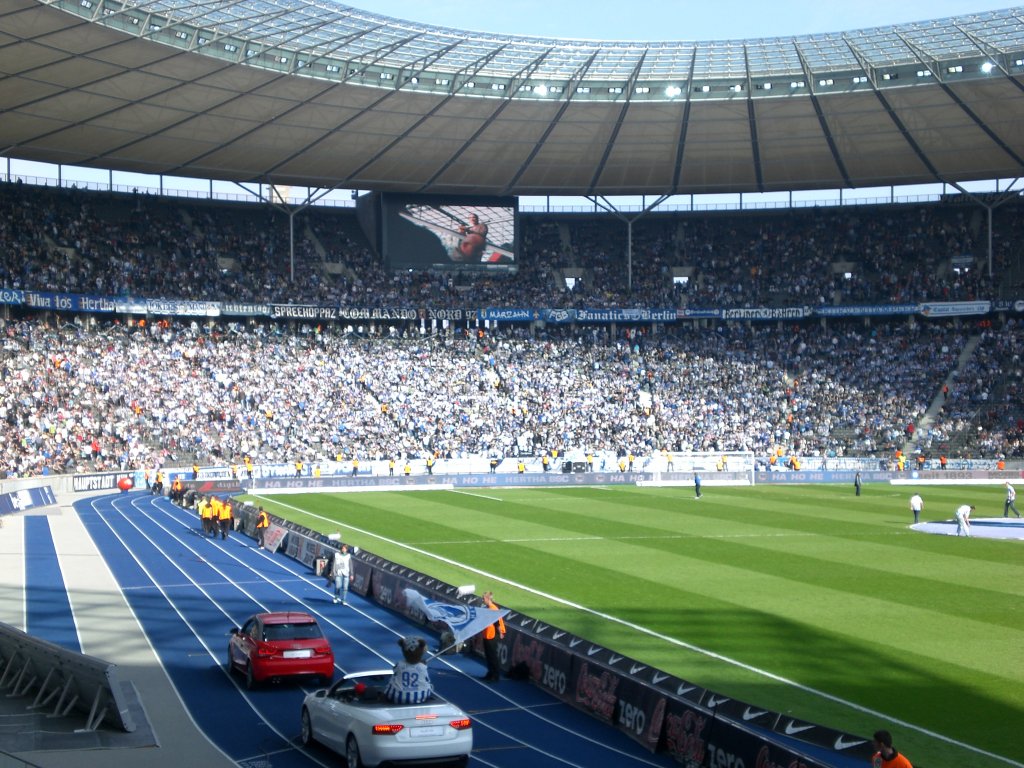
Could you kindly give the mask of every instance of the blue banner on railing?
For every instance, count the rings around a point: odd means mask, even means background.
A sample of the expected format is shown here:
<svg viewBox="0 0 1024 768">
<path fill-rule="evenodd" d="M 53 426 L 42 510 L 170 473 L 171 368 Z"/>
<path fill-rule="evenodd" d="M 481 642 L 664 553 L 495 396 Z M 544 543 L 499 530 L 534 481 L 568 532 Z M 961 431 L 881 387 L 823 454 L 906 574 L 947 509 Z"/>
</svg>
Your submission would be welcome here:
<svg viewBox="0 0 1024 768">
<path fill-rule="evenodd" d="M 992 312 L 1008 312 L 1010 311 L 1020 313 L 1024 312 L 1024 300 L 1015 299 L 1013 300 L 997 300 L 992 302 Z"/>
<path fill-rule="evenodd" d="M 723 310 L 719 309 L 701 308 L 689 308 L 689 307 L 678 311 L 677 317 L 681 319 L 717 319 L 722 317 Z"/>
<path fill-rule="evenodd" d="M 94 313 L 112 313 L 118 310 L 114 298 L 99 296 L 75 294 L 29 291 L 23 292 L 14 292 L 22 294 L 22 304 L 29 307 L 40 309 Z"/>
<path fill-rule="evenodd" d="M 814 309 L 814 315 L 826 317 L 852 317 L 909 315 L 917 313 L 920 309 L 920 304 L 895 304 L 893 305 L 860 305 L 838 306 L 819 306 Z"/>
<path fill-rule="evenodd" d="M 486 308 L 479 310 L 479 319 L 483 320 L 521 322 L 529 322 L 539 318 L 540 313 L 536 310 L 524 308 Z"/>
<path fill-rule="evenodd" d="M 16 305 L 24 303 L 24 291 L 8 288 L 0 289 L 0 304 L 12 304 Z"/>
<path fill-rule="evenodd" d="M 0 515 L 24 511 L 36 507 L 48 506 L 56 504 L 56 499 L 51 487 L 47 486 L 28 488 L 9 493 L 0 494 Z"/>
<path fill-rule="evenodd" d="M 762 321 L 785 320 L 798 320 L 810 316 L 811 310 L 805 307 L 775 308 L 762 307 L 760 308 L 735 308 L 722 310 L 722 318 L 729 320 L 745 320 Z"/>
<path fill-rule="evenodd" d="M 593 309 L 586 308 L 577 310 L 577 320 L 581 322 L 639 322 L 643 323 L 656 322 L 675 322 L 678 315 L 677 309 L 651 308 L 619 309 Z"/>
<path fill-rule="evenodd" d="M 233 316 L 267 316 L 271 315 L 271 306 L 268 304 L 236 302 L 221 302 L 221 314 Z"/>
<path fill-rule="evenodd" d="M 983 315 L 991 311 L 991 301 L 974 301 L 972 302 L 925 302 L 920 305 L 920 313 L 929 317 L 959 316 L 972 315 Z"/>
<path fill-rule="evenodd" d="M 417 321 L 434 324 L 438 321 L 478 321 L 524 323 L 539 321 L 552 324 L 585 323 L 622 323 L 637 324 L 672 323 L 683 320 L 710 319 L 757 321 L 803 320 L 812 317 L 845 317 L 892 316 L 919 314 L 929 317 L 984 315 L 993 312 L 1024 312 L 1024 300 L 945 302 L 927 302 L 910 304 L 797 307 L 674 308 L 654 307 L 628 308 L 569 308 L 491 307 L 479 309 L 468 307 L 376 306 L 348 307 L 308 304 L 281 304 L 238 302 L 196 301 L 181 299 L 149 299 L 129 296 L 117 297 L 0 288 L 0 304 L 54 311 L 188 317 L 259 317 L 315 321 Z"/>
</svg>

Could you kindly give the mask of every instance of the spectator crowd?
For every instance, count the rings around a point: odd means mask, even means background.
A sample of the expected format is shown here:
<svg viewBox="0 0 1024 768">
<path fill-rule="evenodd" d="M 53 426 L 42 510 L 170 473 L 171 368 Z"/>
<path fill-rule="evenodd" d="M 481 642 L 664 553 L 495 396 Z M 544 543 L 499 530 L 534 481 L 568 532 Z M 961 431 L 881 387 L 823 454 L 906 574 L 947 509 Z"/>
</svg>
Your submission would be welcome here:
<svg viewBox="0 0 1024 768">
<path fill-rule="evenodd" d="M 152 466 L 185 456 L 207 463 L 401 457 L 534 454 L 580 450 L 642 455 L 663 451 L 785 451 L 808 455 L 880 455 L 909 445 L 930 454 L 1022 456 L 1021 331 L 1016 321 L 841 320 L 759 325 L 685 322 L 659 327 L 479 327 L 466 321 L 435 334 L 415 323 L 315 327 L 261 320 L 219 324 L 9 311 L 3 321 L 0 474 L 17 475 Z M 993 242 L 1000 282 L 989 279 L 976 254 L 986 235 L 979 209 L 951 203 L 760 213 L 652 216 L 635 223 L 631 250 L 621 221 L 609 216 L 524 216 L 517 274 L 391 273 L 369 247 L 350 210 L 303 211 L 292 263 L 286 214 L 276 209 L 2 184 L 0 188 L 0 283 L 7 288 L 101 295 L 253 302 L 316 303 L 339 306 L 702 307 L 894 303 L 1015 296 L 1020 234 L 1019 202 L 996 208 Z M 580 275 L 571 291 L 560 277 Z"/>
<path fill-rule="evenodd" d="M 1018 355 L 1023 337 L 1016 325 L 984 332 L 972 365 L 958 367 L 966 332 L 955 324 L 837 324 L 833 329 L 727 324 L 714 328 L 686 328 L 656 336 L 635 332 L 616 339 L 555 334 L 534 338 L 515 330 L 445 335 L 395 334 L 358 335 L 339 328 L 268 324 L 128 323 L 35 317 L 5 322 L 0 364 L 6 386 L 0 397 L 0 473 L 10 476 L 198 463 L 280 463 L 362 459 L 536 455 L 579 451 L 650 455 L 665 451 L 751 451 L 763 455 L 779 449 L 806 456 L 887 456 L 911 443 L 930 454 L 1022 456 L 1021 423 L 1006 406 L 1019 402 L 1019 375 L 1011 372 L 997 390 L 990 372 Z M 947 379 L 954 383 L 939 418 L 926 429 L 913 431 Z"/>
<path fill-rule="evenodd" d="M 992 279 L 987 261 L 988 232 L 984 209 L 959 202 L 693 214 L 652 213 L 634 222 L 630 248 L 624 223 L 611 215 L 522 214 L 517 273 L 393 272 L 372 252 L 352 209 L 311 207 L 295 215 L 295 257 L 289 247 L 288 213 L 266 205 L 219 203 L 61 189 L 0 183 L 0 284 L 7 288 L 114 296 L 247 302 L 308 303 L 343 306 L 610 307 L 711 308 L 905 303 L 1018 297 L 1024 224 L 1018 199 L 993 208 Z M 571 290 L 565 276 L 577 277 Z"/>
</svg>

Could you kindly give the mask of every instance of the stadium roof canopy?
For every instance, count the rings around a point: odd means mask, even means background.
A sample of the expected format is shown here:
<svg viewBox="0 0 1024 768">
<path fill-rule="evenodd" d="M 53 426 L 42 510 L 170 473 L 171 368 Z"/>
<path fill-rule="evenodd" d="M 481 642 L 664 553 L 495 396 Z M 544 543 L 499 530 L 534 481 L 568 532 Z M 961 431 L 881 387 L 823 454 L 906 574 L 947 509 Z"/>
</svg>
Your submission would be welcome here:
<svg viewBox="0 0 1024 768">
<path fill-rule="evenodd" d="M 442 28 L 384 17 L 324 0 L 5 0 L 0 11 L 0 156 L 134 172 L 292 185 L 440 193 L 531 194 L 665 194 L 839 188 L 1010 178 L 1024 176 L 1024 7 L 882 28 L 785 38 L 698 42 L 627 42 L 529 38 Z"/>
</svg>

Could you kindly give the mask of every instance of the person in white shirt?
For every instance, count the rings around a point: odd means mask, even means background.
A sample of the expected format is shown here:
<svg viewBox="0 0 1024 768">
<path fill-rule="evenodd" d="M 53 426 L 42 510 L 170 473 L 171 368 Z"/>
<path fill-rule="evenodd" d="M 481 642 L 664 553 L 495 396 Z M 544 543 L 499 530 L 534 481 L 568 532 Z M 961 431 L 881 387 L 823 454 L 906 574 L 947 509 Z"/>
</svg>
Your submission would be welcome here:
<svg viewBox="0 0 1024 768">
<path fill-rule="evenodd" d="M 340 548 L 335 554 L 333 559 L 332 572 L 334 583 L 334 604 L 340 603 L 347 606 L 347 594 L 349 585 L 351 570 L 351 555 L 349 551 L 348 545 L 343 543 Z"/>
<path fill-rule="evenodd" d="M 913 514 L 914 522 L 916 525 L 919 521 L 919 517 L 922 510 L 923 512 L 924 503 L 922 497 L 918 494 L 915 493 L 910 500 L 910 508 Z"/>
<path fill-rule="evenodd" d="M 1021 516 L 1015 505 L 1016 492 L 1014 488 L 1008 480 L 1005 484 L 1006 490 L 1006 499 L 1004 505 L 1004 517 L 1008 517 L 1009 510 L 1013 510 L 1017 518 L 1020 518 Z"/>
<path fill-rule="evenodd" d="M 957 532 L 957 536 L 964 535 L 970 538 L 970 515 L 976 508 L 972 505 L 964 504 L 957 508 L 955 515 L 958 525 Z"/>
</svg>

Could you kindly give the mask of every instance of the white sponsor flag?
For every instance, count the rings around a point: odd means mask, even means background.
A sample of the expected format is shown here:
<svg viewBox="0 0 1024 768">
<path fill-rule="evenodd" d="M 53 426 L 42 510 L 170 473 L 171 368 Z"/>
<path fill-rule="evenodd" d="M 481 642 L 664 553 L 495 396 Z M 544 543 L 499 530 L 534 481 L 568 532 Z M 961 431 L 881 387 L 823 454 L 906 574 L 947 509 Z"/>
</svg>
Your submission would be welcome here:
<svg viewBox="0 0 1024 768">
<path fill-rule="evenodd" d="M 426 597 L 414 589 L 406 588 L 404 592 L 407 605 L 420 610 L 428 620 L 443 622 L 451 628 L 456 643 L 462 643 L 478 634 L 486 627 L 495 623 L 509 613 L 508 609 L 491 609 L 460 604 L 443 603 Z"/>
</svg>

